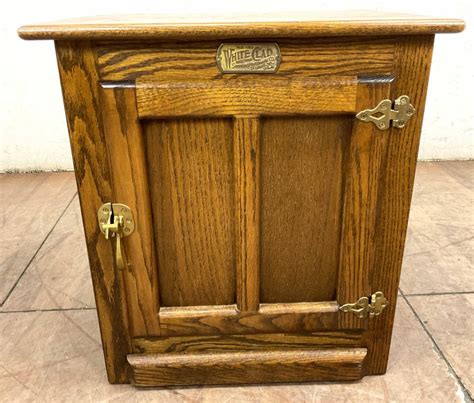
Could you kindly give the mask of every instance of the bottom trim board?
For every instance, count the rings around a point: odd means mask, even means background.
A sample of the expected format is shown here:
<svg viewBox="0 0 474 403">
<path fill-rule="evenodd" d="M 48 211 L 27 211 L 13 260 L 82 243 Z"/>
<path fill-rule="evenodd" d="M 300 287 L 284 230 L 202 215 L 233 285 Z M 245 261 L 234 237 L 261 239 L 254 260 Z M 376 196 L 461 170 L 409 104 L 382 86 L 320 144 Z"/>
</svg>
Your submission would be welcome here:
<svg viewBox="0 0 474 403">
<path fill-rule="evenodd" d="M 170 337 L 150 337 L 133 339 L 134 353 L 145 354 L 176 354 L 234 352 L 255 351 L 296 350 L 321 350 L 339 348 L 356 348 L 362 346 L 362 332 L 358 330 L 346 330 L 344 331 L 337 331 L 300 334 L 285 333 L 221 335 L 182 336 Z"/>
<path fill-rule="evenodd" d="M 127 358 L 132 368 L 133 376 L 132 382 L 137 386 L 163 386 L 260 383 L 279 382 L 338 381 L 350 381 L 362 378 L 362 364 L 368 350 L 364 348 L 347 348 L 318 350 L 296 349 L 284 351 L 256 351 L 213 353 L 203 353 L 181 354 L 172 353 L 162 354 L 130 354 Z"/>
</svg>

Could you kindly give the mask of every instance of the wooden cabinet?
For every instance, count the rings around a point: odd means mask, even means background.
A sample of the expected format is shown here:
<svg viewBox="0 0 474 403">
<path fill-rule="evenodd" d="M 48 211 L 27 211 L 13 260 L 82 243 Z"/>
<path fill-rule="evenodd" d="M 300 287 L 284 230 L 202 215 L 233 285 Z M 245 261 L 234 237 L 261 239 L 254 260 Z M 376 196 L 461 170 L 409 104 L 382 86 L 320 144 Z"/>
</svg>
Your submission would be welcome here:
<svg viewBox="0 0 474 403">
<path fill-rule="evenodd" d="M 356 13 L 352 15 L 300 17 L 287 21 L 250 19 L 246 22 L 217 20 L 213 23 L 164 21 L 151 16 L 81 20 L 24 27 L 18 33 L 26 39 L 55 39 L 58 61 L 109 380 L 114 383 L 132 382 L 138 386 L 344 380 L 356 380 L 367 374 L 382 374 L 386 370 L 434 33 L 462 31 L 463 21 L 392 15 Z"/>
</svg>

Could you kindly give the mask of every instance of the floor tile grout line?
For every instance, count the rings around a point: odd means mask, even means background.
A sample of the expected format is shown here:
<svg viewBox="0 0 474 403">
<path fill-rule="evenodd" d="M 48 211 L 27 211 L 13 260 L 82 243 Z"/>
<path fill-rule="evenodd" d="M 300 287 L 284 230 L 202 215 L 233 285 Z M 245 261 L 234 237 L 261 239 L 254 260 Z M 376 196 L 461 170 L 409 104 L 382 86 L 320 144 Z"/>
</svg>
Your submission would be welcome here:
<svg viewBox="0 0 474 403">
<path fill-rule="evenodd" d="M 80 311 L 95 311 L 97 307 L 84 307 L 80 308 L 52 308 L 40 309 L 22 310 L 0 311 L 0 315 L 3 314 L 8 314 L 29 313 L 51 312 L 59 312 Z"/>
<path fill-rule="evenodd" d="M 419 315 L 408 299 L 403 292 L 400 290 L 401 295 L 404 300 L 407 304 L 419 322 L 425 332 L 428 336 L 432 343 L 436 352 L 443 361 L 444 361 L 448 368 L 448 370 L 454 377 L 458 383 L 461 388 L 466 402 L 472 402 L 473 399 L 470 392 L 466 387 L 451 364 L 448 360 L 443 352 Z"/>
<path fill-rule="evenodd" d="M 420 296 L 434 296 L 453 295 L 463 295 L 474 294 L 474 291 L 462 291 L 446 292 L 442 292 L 422 293 L 404 294 L 400 289 L 400 291 L 405 297 Z"/>
<path fill-rule="evenodd" d="M 0 308 L 5 304 L 12 293 L 20 281 L 23 276 L 26 272 L 51 234 L 73 201 L 76 197 L 78 193 L 76 191 L 71 199 L 66 206 L 63 211 L 58 218 L 44 238 L 43 240 L 33 255 L 26 265 L 24 269 L 20 274 L 15 282 L 7 294 L 4 299 L 0 304 Z"/>
</svg>

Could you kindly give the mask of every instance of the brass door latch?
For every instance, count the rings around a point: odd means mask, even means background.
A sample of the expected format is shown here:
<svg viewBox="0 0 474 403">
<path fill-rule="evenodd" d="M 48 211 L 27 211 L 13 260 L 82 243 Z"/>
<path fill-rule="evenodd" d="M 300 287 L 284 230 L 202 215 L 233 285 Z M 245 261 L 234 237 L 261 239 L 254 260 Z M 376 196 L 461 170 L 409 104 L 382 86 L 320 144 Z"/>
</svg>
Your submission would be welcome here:
<svg viewBox="0 0 474 403">
<path fill-rule="evenodd" d="M 393 110 L 392 107 L 392 101 L 389 99 L 382 100 L 375 108 L 363 110 L 356 115 L 356 118 L 364 122 L 373 122 L 379 130 L 386 130 L 390 128 L 390 122 L 392 122 L 393 127 L 399 128 L 403 128 L 415 112 L 415 108 L 410 103 L 410 98 L 406 95 L 402 95 L 393 102 Z"/>
<path fill-rule="evenodd" d="M 380 315 L 383 310 L 388 304 L 388 302 L 384 296 L 383 292 L 378 291 L 370 297 L 361 297 L 356 303 L 352 303 L 344 304 L 338 308 L 343 312 L 351 312 L 355 314 L 358 318 L 365 318 L 368 316 L 372 317 Z"/>
<path fill-rule="evenodd" d="M 125 266 L 122 253 L 121 240 L 122 238 L 130 235 L 134 230 L 135 224 L 131 209 L 126 205 L 118 203 L 105 203 L 98 209 L 98 220 L 100 229 L 106 239 L 110 239 L 110 237 L 115 237 L 116 241 L 116 250 L 115 248 L 116 264 L 118 269 L 123 270 Z"/>
</svg>

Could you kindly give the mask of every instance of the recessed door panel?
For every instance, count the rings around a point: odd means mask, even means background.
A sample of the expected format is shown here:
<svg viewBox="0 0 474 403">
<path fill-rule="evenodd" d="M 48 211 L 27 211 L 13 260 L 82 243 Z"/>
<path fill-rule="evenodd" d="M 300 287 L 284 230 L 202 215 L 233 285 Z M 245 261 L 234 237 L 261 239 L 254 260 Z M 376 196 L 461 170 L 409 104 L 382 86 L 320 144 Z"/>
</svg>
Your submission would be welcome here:
<svg viewBox="0 0 474 403">
<path fill-rule="evenodd" d="M 155 238 L 157 251 L 161 306 L 225 305 L 235 303 L 235 276 L 233 226 L 234 220 L 232 142 L 232 121 L 224 119 L 181 119 L 147 121 L 143 122 L 146 145 L 146 153 Z"/>
<path fill-rule="evenodd" d="M 306 302 L 328 301 L 335 300 L 336 294 L 341 228 L 344 153 L 347 147 L 351 129 L 351 116 L 338 116 L 267 118 L 262 120 L 261 143 L 261 301 L 265 303 Z"/>
</svg>

